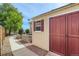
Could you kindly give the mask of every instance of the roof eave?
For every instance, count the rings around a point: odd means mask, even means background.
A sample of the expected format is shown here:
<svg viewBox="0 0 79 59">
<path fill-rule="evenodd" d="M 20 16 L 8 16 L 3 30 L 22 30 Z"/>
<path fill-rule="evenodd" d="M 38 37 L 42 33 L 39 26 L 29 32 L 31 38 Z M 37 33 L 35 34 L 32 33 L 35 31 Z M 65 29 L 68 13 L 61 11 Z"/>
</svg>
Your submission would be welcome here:
<svg viewBox="0 0 79 59">
<path fill-rule="evenodd" d="M 32 20 L 40 16 L 46 15 L 52 13 L 50 12 L 55 12 L 64 8 L 67 8 L 75 5 L 79 3 L 71 3 L 69 4 L 68 4 L 64 6 L 60 7 L 50 11 L 39 15 L 31 18 Z"/>
</svg>

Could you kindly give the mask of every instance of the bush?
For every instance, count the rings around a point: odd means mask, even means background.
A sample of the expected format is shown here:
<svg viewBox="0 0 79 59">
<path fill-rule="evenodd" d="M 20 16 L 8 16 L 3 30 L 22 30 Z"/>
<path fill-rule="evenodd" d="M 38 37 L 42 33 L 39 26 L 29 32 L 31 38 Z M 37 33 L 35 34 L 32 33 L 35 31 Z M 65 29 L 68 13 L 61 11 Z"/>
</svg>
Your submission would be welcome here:
<svg viewBox="0 0 79 59">
<path fill-rule="evenodd" d="M 30 32 L 29 29 L 26 29 L 26 33 L 28 34 Z"/>
<path fill-rule="evenodd" d="M 24 34 L 23 33 L 23 29 L 20 29 L 19 32 L 20 35 Z"/>
</svg>

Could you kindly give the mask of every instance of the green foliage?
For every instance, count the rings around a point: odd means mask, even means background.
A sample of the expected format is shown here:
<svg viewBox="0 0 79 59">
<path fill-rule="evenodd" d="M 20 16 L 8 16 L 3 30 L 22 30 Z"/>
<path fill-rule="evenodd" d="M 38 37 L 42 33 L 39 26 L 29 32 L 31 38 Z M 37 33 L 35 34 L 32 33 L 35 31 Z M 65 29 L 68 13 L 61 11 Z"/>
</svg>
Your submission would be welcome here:
<svg viewBox="0 0 79 59">
<path fill-rule="evenodd" d="M 4 4 L 0 5 L 0 24 L 5 27 L 5 29 L 9 31 L 9 34 L 11 34 L 11 32 L 15 32 L 20 31 L 18 30 L 22 28 L 22 21 L 23 17 L 21 13 L 12 5 L 7 3 L 2 3 Z"/>
<path fill-rule="evenodd" d="M 20 29 L 19 32 L 20 35 L 24 34 L 23 33 L 23 29 Z"/>
<path fill-rule="evenodd" d="M 29 29 L 26 29 L 26 33 L 28 34 L 30 32 Z"/>
</svg>

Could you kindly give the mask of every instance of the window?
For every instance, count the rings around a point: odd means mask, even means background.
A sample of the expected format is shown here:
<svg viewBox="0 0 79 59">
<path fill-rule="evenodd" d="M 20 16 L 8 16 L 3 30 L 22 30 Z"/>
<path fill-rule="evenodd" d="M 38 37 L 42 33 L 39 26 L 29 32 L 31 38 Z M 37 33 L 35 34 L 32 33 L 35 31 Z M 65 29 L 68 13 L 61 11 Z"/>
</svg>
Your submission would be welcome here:
<svg viewBox="0 0 79 59">
<path fill-rule="evenodd" d="M 43 29 L 44 25 L 44 20 L 40 20 L 42 21 L 35 21 L 34 24 L 34 31 L 43 31 L 44 27 Z"/>
<path fill-rule="evenodd" d="M 35 31 L 41 31 L 41 22 L 39 21 L 37 22 L 35 22 Z"/>
</svg>

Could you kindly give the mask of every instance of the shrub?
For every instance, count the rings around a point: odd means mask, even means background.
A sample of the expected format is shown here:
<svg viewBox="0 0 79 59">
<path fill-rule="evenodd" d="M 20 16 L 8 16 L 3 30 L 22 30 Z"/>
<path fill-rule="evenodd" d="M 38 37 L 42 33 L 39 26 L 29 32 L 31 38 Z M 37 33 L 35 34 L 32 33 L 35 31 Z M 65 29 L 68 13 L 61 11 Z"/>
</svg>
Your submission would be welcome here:
<svg viewBox="0 0 79 59">
<path fill-rule="evenodd" d="M 26 33 L 28 34 L 30 32 L 29 29 L 26 29 Z"/>
<path fill-rule="evenodd" d="M 23 29 L 20 29 L 19 32 L 20 35 L 24 34 L 23 33 Z"/>
</svg>

